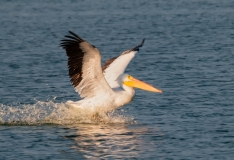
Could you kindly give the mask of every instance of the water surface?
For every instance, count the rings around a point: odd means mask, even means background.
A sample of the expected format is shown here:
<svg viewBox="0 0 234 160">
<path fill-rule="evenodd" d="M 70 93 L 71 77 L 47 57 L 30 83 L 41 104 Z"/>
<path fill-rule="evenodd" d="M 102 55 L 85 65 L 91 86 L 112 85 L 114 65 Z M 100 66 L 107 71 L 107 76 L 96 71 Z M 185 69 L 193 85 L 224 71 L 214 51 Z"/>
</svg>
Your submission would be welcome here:
<svg viewBox="0 0 234 160">
<path fill-rule="evenodd" d="M 228 0 L 222 1 L 215 0 L 211 1 L 200 0 L 162 1 L 93 1 L 25 1 L 21 2 L 5 1 L 0 1 L 0 56 L 1 60 L 0 67 L 0 155 L 1 159 L 92 159 L 96 158 L 111 159 L 203 159 L 231 159 L 234 155 L 234 111 L 233 107 L 234 85 L 234 40 L 234 3 Z M 139 44 L 143 38 L 146 38 L 145 44 L 127 68 L 126 72 L 163 90 L 163 94 L 157 94 L 138 90 L 135 98 L 132 103 L 109 115 L 109 120 L 107 124 L 93 122 L 83 114 L 66 107 L 65 102 L 69 100 L 78 100 L 79 98 L 69 81 L 67 67 L 67 58 L 64 51 L 59 45 L 60 41 L 69 29 L 97 47 L 101 50 L 103 62 Z"/>
</svg>

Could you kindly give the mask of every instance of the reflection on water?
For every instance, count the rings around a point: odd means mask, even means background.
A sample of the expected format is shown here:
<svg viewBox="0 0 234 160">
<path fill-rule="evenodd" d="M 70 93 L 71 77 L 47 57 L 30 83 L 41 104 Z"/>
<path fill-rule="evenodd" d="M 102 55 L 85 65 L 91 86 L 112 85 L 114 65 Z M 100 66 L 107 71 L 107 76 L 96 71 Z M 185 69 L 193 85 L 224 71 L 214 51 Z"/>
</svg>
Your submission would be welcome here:
<svg viewBox="0 0 234 160">
<path fill-rule="evenodd" d="M 71 147 L 84 154 L 85 159 L 86 158 L 137 158 L 141 152 L 145 150 L 144 147 L 148 150 L 153 150 L 147 146 L 142 139 L 142 135 L 148 135 L 151 131 L 145 127 L 131 128 L 127 128 L 127 126 L 121 125 L 94 125 L 80 124 L 75 127 L 76 131 L 75 135 L 64 136 L 67 138 L 74 140 L 75 144 Z"/>
</svg>

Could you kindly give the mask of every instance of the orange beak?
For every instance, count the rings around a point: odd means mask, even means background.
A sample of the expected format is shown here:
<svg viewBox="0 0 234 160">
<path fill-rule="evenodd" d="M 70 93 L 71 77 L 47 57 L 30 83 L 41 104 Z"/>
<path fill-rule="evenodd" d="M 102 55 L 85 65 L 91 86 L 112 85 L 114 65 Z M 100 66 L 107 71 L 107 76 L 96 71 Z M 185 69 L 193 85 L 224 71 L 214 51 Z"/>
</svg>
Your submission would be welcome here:
<svg viewBox="0 0 234 160">
<path fill-rule="evenodd" d="M 131 76 L 128 76 L 127 79 L 129 79 L 125 81 L 122 83 L 128 86 L 137 88 L 153 92 L 157 92 L 162 93 L 162 90 L 156 88 L 146 83 L 135 78 Z"/>
</svg>

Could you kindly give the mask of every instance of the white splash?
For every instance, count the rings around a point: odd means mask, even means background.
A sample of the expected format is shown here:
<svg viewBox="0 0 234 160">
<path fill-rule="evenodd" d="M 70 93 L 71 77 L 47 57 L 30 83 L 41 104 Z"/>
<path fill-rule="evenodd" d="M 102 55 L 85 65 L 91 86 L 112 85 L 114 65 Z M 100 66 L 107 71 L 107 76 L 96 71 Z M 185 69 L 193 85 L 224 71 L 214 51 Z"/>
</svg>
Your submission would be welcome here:
<svg viewBox="0 0 234 160">
<path fill-rule="evenodd" d="M 27 125 L 50 124 L 60 124 L 64 125 L 67 124 L 90 123 L 135 123 L 133 117 L 125 115 L 124 111 L 116 111 L 109 113 L 104 116 L 93 117 L 86 111 L 79 110 L 75 108 L 69 106 L 64 103 L 56 103 L 52 101 L 44 102 L 38 101 L 34 104 L 27 104 L 12 106 L 8 106 L 0 103 L 0 124 L 13 125 Z"/>
</svg>

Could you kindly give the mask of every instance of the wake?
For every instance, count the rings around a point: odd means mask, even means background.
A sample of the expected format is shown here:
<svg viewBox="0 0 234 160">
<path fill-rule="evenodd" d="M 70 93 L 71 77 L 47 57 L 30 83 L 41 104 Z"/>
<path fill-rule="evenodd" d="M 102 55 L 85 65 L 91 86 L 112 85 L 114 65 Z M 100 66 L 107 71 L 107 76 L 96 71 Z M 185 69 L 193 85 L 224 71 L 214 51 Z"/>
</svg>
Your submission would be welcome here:
<svg viewBox="0 0 234 160">
<path fill-rule="evenodd" d="M 0 104 L 0 125 L 29 125 L 52 124 L 65 125 L 69 124 L 90 123 L 97 123 L 95 124 L 104 123 L 119 123 L 130 124 L 135 123 L 134 118 L 128 115 L 125 115 L 124 111 L 115 111 L 108 113 L 104 117 L 100 116 L 97 118 L 93 118 L 88 111 L 83 111 L 67 105 L 64 103 L 56 103 L 52 101 L 45 102 L 41 101 L 38 101 L 34 104 L 27 104 L 10 106 L 2 104 Z"/>
</svg>

